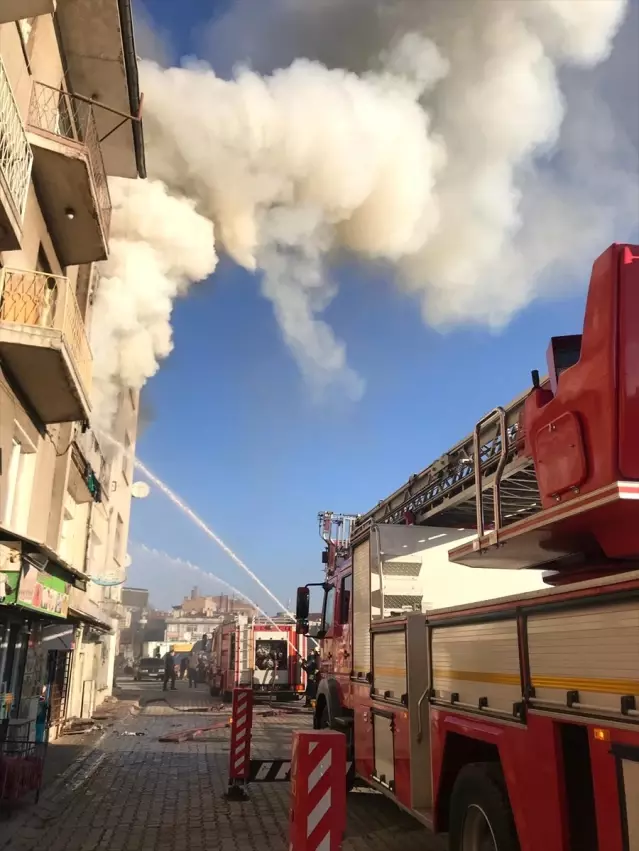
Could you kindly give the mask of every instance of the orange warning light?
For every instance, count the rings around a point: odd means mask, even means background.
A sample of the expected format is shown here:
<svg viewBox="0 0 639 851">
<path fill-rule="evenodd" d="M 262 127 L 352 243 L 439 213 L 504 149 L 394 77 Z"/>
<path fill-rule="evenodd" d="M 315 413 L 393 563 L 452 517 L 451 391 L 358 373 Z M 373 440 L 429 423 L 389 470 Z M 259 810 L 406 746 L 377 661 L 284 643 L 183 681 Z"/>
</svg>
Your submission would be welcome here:
<svg viewBox="0 0 639 851">
<path fill-rule="evenodd" d="M 610 741 L 610 731 L 602 728 L 594 728 L 593 732 L 595 740 L 599 741 L 606 742 Z"/>
</svg>

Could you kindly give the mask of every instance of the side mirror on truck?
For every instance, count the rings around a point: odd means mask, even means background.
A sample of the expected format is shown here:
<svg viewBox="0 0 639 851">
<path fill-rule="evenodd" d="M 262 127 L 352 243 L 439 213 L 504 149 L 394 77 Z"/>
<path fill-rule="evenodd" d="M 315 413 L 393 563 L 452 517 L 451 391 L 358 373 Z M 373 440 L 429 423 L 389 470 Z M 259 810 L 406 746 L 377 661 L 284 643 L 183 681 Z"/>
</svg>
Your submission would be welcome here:
<svg viewBox="0 0 639 851">
<path fill-rule="evenodd" d="M 296 607 L 296 630 L 297 634 L 307 634 L 309 630 L 308 618 L 310 609 L 310 589 L 306 586 L 302 586 L 297 588 Z"/>
</svg>

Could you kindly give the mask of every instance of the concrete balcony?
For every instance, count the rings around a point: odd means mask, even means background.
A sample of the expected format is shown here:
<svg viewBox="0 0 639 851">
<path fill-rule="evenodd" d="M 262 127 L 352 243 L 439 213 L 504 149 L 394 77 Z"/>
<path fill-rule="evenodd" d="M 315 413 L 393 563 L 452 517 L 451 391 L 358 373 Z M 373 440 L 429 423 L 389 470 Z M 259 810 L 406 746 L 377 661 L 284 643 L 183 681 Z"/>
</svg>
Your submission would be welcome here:
<svg viewBox="0 0 639 851">
<path fill-rule="evenodd" d="M 70 88 L 125 114 L 135 111 L 139 94 L 135 91 L 132 104 L 130 86 L 137 90 L 137 79 L 130 78 L 131 63 L 127 61 L 127 52 L 135 65 L 133 44 L 127 44 L 126 4 L 118 0 L 66 0 L 58 2 L 56 17 L 65 54 L 65 69 Z M 137 178 L 137 171 L 134 137 L 134 121 L 122 121 L 121 117 L 96 105 L 94 111 L 107 173 L 114 176 Z"/>
<path fill-rule="evenodd" d="M 99 137 L 92 105 L 69 93 L 34 81 L 32 92 L 27 129 L 34 156 L 33 177 L 48 228 L 52 236 L 61 265 L 77 265 L 106 259 L 111 215 L 111 202 Z"/>
<path fill-rule="evenodd" d="M 17 21 L 23 19 L 29 18 L 52 13 L 56 10 L 54 0 L 2 0 L 0 3 L 0 24 Z"/>
<path fill-rule="evenodd" d="M 32 168 L 33 156 L 22 121 L 5 68 L 0 57 L 0 251 L 18 250 L 21 246 L 23 221 Z"/>
<path fill-rule="evenodd" d="M 102 611 L 106 616 L 122 622 L 126 620 L 126 612 L 121 602 L 114 600 L 104 599 L 100 604 Z"/>
<path fill-rule="evenodd" d="M 87 420 L 90 412 L 90 397 L 92 377 L 92 356 L 83 320 L 72 288 L 67 278 L 37 272 L 5 269 L 0 269 L 0 355 L 4 364 L 18 383 L 39 417 L 44 424 Z"/>
</svg>

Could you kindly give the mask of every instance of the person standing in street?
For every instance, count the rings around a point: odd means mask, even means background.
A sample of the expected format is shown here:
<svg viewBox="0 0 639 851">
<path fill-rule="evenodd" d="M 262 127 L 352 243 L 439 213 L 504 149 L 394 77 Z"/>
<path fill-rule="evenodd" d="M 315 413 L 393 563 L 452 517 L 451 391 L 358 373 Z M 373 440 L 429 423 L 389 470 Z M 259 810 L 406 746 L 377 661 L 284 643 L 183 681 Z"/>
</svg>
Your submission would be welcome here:
<svg viewBox="0 0 639 851">
<path fill-rule="evenodd" d="M 180 679 L 183 680 L 187 674 L 188 666 L 188 656 L 183 656 L 180 661 Z"/>
<path fill-rule="evenodd" d="M 197 676 L 198 678 L 197 663 L 195 657 L 192 653 L 188 659 L 188 672 L 189 688 L 197 688 Z"/>
<path fill-rule="evenodd" d="M 307 675 L 307 681 L 305 693 L 305 707 L 312 707 L 312 702 L 315 698 L 317 693 L 319 669 L 319 662 L 320 660 L 319 653 L 316 648 L 309 655 L 308 659 L 302 662 L 302 667 Z"/>
<path fill-rule="evenodd" d="M 173 648 L 171 647 L 165 657 L 165 665 L 164 676 L 163 691 L 166 691 L 169 680 L 171 683 L 171 690 L 176 690 L 175 654 Z"/>
</svg>

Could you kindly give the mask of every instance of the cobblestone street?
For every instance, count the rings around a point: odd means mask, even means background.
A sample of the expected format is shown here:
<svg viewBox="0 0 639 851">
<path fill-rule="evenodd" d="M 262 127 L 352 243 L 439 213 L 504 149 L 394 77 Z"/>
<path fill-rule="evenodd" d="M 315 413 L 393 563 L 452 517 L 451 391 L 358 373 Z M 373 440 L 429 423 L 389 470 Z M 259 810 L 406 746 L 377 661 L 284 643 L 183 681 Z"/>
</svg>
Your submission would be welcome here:
<svg viewBox="0 0 639 851">
<path fill-rule="evenodd" d="M 229 738 L 228 729 L 215 730 L 194 741 L 177 744 L 158 742 L 159 737 L 178 730 L 207 726 L 228 719 L 228 712 L 202 713 L 200 708 L 211 701 L 203 694 L 189 696 L 182 685 L 166 704 L 158 691 L 144 697 L 139 714 L 125 716 L 43 793 L 40 804 L 0 824 L 1 851 L 145 851 L 284 851 L 288 850 L 289 783 L 251 784 L 248 802 L 230 803 L 224 797 L 227 780 Z M 380 795 L 362 788 L 348 795 L 349 822 L 344 851 L 439 851 L 446 847 Z M 255 721 L 253 732 L 253 756 L 260 758 L 289 758 L 292 730 L 310 724 L 309 716 L 279 716 Z M 177 713 L 177 705 L 191 710 Z"/>
</svg>

